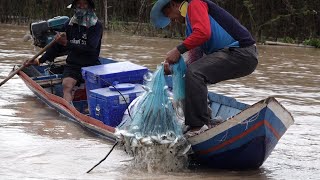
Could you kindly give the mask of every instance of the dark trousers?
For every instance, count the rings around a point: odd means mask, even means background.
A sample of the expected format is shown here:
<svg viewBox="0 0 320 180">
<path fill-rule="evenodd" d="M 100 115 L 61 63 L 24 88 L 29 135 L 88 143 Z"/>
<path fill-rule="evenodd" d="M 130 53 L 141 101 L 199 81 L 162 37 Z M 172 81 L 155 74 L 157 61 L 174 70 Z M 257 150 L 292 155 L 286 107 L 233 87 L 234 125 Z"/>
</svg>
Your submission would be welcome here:
<svg viewBox="0 0 320 180">
<path fill-rule="evenodd" d="M 185 112 L 185 124 L 194 127 L 201 127 L 206 124 L 207 124 L 210 119 L 210 115 L 208 111 L 208 104 L 207 99 L 208 93 L 207 84 L 214 84 L 226 80 L 233 79 L 245 76 L 251 74 L 256 68 L 258 63 L 256 46 L 254 45 L 244 48 L 225 48 L 209 55 L 203 57 L 189 65 L 186 74 L 186 85 Z"/>
</svg>

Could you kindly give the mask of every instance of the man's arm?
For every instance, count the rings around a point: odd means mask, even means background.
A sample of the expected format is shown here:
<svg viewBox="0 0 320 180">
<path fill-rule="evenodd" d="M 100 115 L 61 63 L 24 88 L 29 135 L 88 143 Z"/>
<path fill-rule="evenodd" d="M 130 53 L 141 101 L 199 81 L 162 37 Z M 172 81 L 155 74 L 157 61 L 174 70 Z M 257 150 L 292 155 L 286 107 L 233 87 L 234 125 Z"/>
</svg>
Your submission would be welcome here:
<svg viewBox="0 0 320 180">
<path fill-rule="evenodd" d="M 48 48 L 48 49 L 45 53 L 40 59 L 39 57 L 39 63 L 43 63 L 47 61 L 53 62 L 55 58 L 62 54 L 63 53 L 67 51 L 67 49 L 63 46 L 57 43 L 54 43 L 52 47 Z M 59 32 L 66 32 L 66 28 L 69 23 L 69 21 L 67 21 L 60 30 Z M 58 36 L 54 37 L 57 38 L 57 37 Z"/>
<path fill-rule="evenodd" d="M 66 49 L 61 45 L 56 43 L 51 46 L 53 47 L 48 48 L 48 49 L 45 53 L 40 59 L 39 57 L 39 63 L 43 63 L 47 61 L 49 61 L 53 62 L 55 58 L 59 56 L 62 53 L 66 51 Z"/>
<path fill-rule="evenodd" d="M 201 48 L 199 47 L 195 47 L 197 48 L 194 48 L 188 51 L 187 53 L 188 53 L 187 55 L 186 64 L 189 65 L 191 64 L 202 57 L 203 57 L 203 52 Z"/>
<path fill-rule="evenodd" d="M 192 28 L 192 32 L 190 36 L 185 39 L 182 44 L 180 44 L 177 48 L 181 54 L 182 54 L 196 47 L 200 46 L 211 38 L 211 28 L 210 21 L 208 13 L 208 6 L 205 2 L 198 0 L 194 0 L 189 4 L 188 9 L 188 17 Z"/>
</svg>

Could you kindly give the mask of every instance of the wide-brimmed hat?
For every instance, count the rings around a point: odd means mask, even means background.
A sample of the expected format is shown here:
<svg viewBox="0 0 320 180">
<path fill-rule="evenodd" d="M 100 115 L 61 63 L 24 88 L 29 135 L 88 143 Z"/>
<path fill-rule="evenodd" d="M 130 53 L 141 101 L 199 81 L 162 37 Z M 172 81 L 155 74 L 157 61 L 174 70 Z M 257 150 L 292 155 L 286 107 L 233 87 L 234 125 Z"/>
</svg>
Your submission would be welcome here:
<svg viewBox="0 0 320 180">
<path fill-rule="evenodd" d="M 163 7 L 169 3 L 171 1 L 169 0 L 158 0 L 154 5 L 150 13 L 150 20 L 153 25 L 157 28 L 163 28 L 170 24 L 171 20 L 166 16 L 164 14 L 162 11 Z"/>
<path fill-rule="evenodd" d="M 76 4 L 77 0 L 73 0 L 72 3 L 67 6 L 67 8 L 75 8 L 76 6 Z M 87 0 L 90 7 L 90 8 L 95 9 L 95 5 L 93 1 L 94 0 Z"/>
</svg>

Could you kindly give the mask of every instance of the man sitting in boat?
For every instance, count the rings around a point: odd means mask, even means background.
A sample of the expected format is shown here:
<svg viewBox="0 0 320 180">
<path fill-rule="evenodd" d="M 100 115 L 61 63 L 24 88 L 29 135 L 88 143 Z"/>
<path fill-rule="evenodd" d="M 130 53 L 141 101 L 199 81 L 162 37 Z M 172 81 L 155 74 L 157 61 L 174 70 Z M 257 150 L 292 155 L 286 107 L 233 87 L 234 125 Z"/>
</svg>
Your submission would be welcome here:
<svg viewBox="0 0 320 180">
<path fill-rule="evenodd" d="M 258 62 L 255 41 L 248 30 L 243 26 L 231 15 L 228 12 L 209 0 L 192 0 L 188 1 L 180 0 L 158 0 L 153 7 L 151 13 L 151 22 L 158 28 L 164 28 L 172 21 L 186 24 L 186 39 L 180 44 L 168 52 L 165 59 L 165 65 L 167 73 L 169 69 L 169 64 L 173 64 L 177 62 L 182 54 L 189 51 L 189 65 L 186 74 L 186 79 L 185 119 L 185 124 L 191 127 L 186 136 L 192 136 L 200 133 L 208 129 L 208 125 L 210 118 L 210 113 L 208 109 L 207 98 L 208 93 L 207 84 L 214 84 L 222 81 L 242 77 L 251 74 L 257 66 Z M 202 50 L 201 55 L 198 59 L 190 53 L 196 49 Z M 206 55 L 202 56 L 203 52 Z"/>
<path fill-rule="evenodd" d="M 100 64 L 99 58 L 103 28 L 101 22 L 99 22 L 97 17 L 94 11 L 95 6 L 93 0 L 74 0 L 68 7 L 74 9 L 75 13 L 71 19 L 65 23 L 62 32 L 66 32 L 66 37 L 59 34 L 56 36 L 57 40 L 57 44 L 55 44 L 50 48 L 46 52 L 42 57 L 31 62 L 28 64 L 38 65 L 47 61 L 53 61 L 57 57 L 63 52 L 67 51 L 67 55 L 66 64 L 64 68 L 62 86 L 63 84 L 63 98 L 67 101 L 71 103 L 73 99 L 72 95 L 72 91 L 74 87 L 79 85 L 84 82 L 81 73 L 81 68 Z"/>
</svg>

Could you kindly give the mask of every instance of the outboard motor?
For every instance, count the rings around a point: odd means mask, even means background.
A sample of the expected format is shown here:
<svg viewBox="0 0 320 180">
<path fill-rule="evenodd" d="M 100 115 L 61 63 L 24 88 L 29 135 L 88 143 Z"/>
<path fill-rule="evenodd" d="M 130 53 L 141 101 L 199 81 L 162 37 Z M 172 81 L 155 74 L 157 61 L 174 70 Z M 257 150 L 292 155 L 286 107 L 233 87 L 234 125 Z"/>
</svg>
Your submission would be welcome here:
<svg viewBox="0 0 320 180">
<path fill-rule="evenodd" d="M 42 48 L 44 47 L 53 40 L 55 35 L 56 35 L 56 31 L 60 32 L 62 28 L 66 21 L 69 20 L 69 17 L 65 16 L 59 16 L 55 17 L 46 21 L 41 21 L 33 23 L 30 24 L 30 33 L 34 41 L 34 45 L 39 47 Z"/>
</svg>

